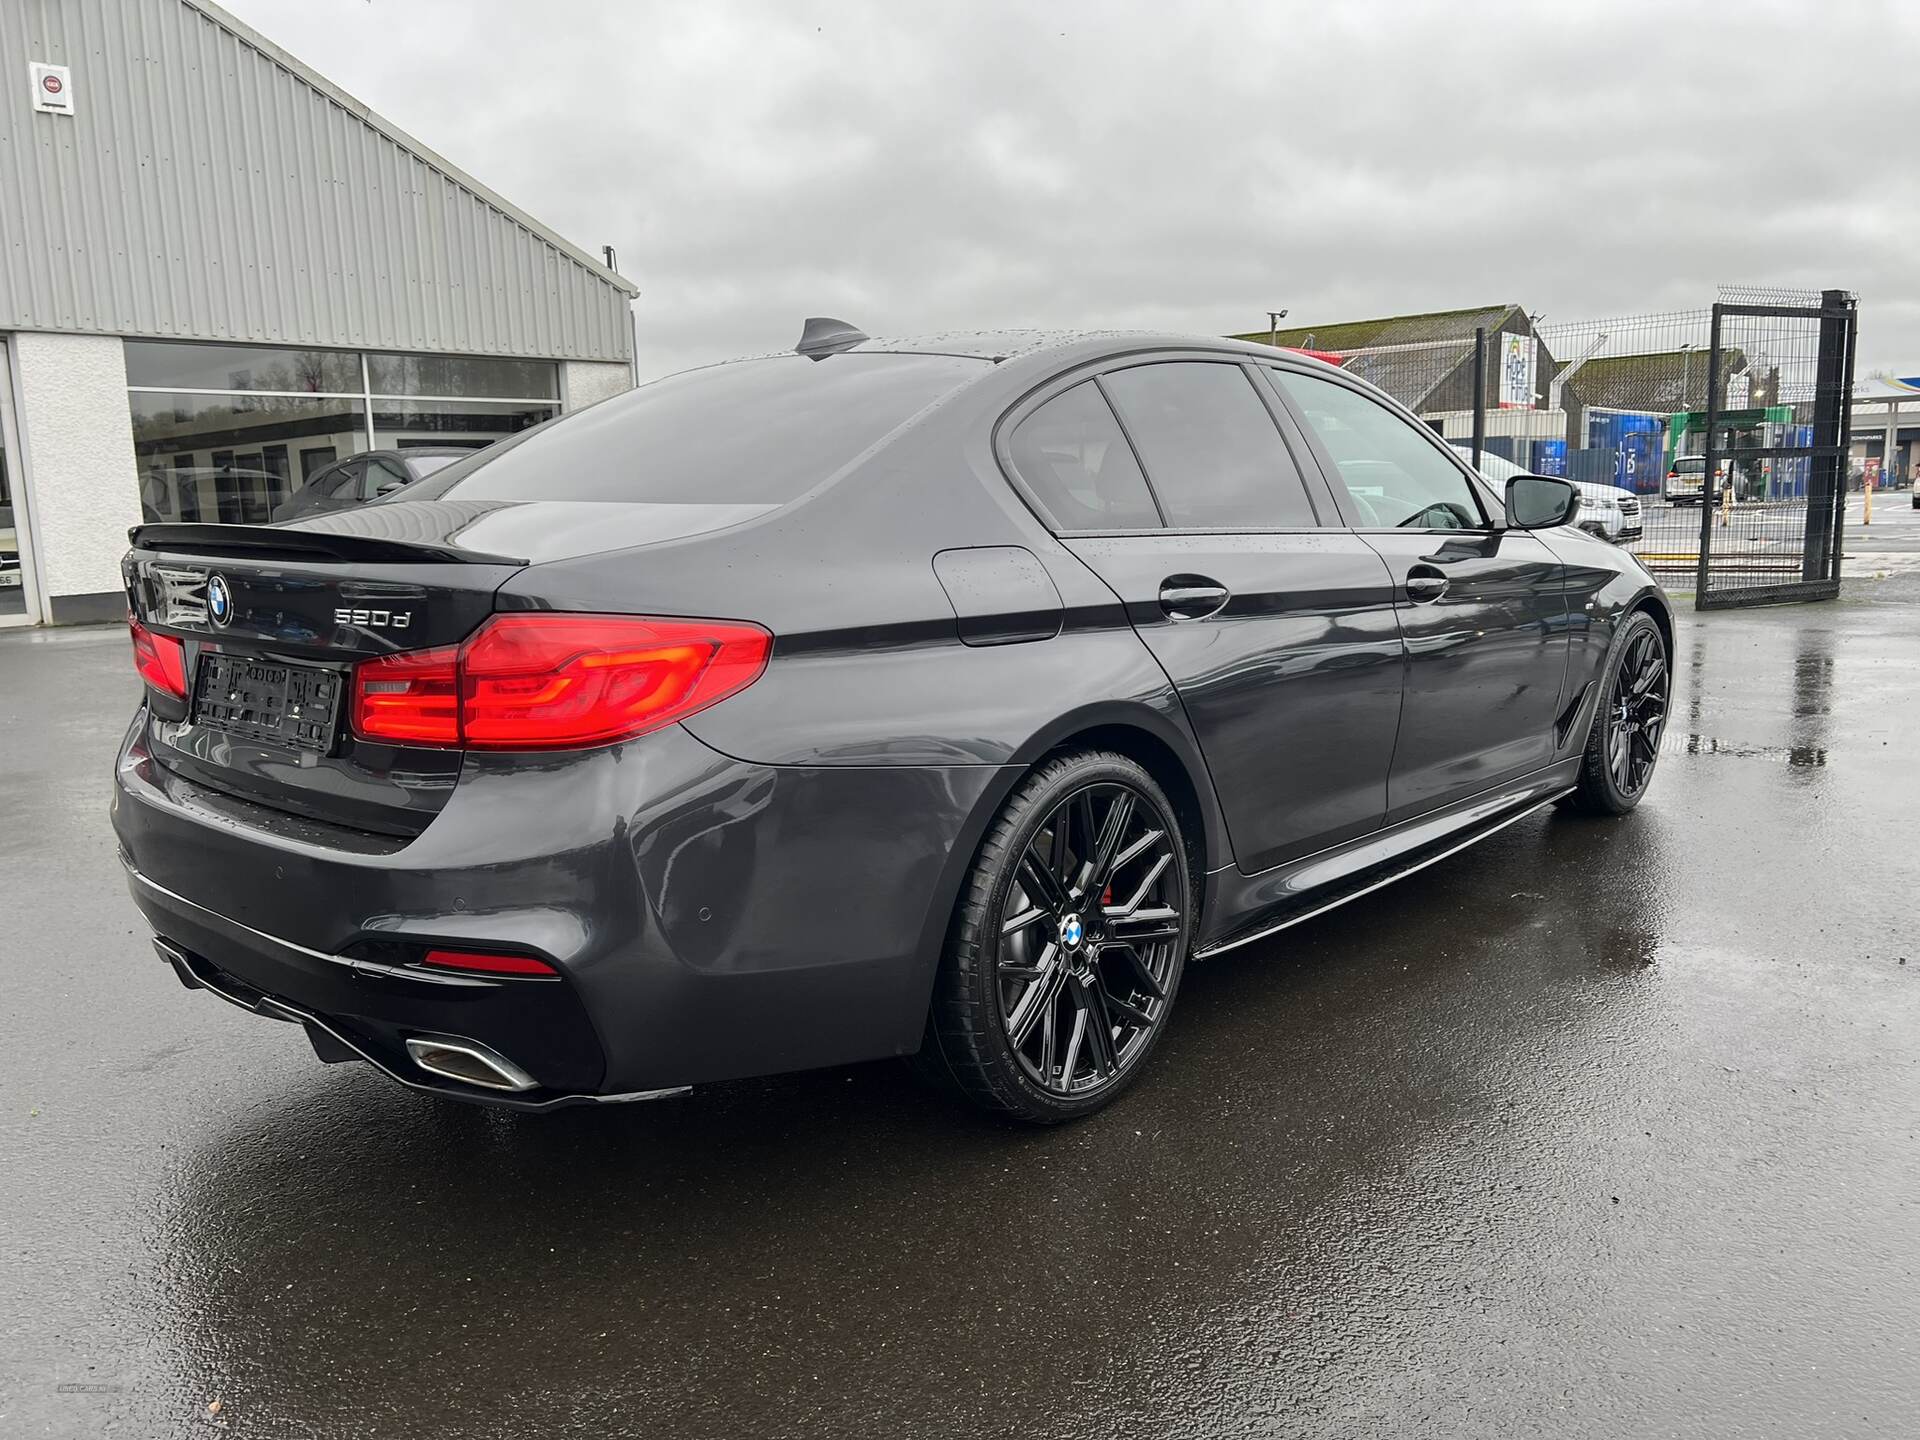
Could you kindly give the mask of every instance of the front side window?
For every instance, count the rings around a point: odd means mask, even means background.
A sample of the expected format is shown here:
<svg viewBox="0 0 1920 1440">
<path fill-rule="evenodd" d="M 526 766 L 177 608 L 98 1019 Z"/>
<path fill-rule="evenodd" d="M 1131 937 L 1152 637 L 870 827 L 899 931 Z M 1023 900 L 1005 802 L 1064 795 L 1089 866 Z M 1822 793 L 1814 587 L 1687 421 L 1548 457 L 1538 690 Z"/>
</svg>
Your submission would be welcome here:
<svg viewBox="0 0 1920 1440">
<path fill-rule="evenodd" d="M 1162 521 L 1137 462 L 1105 399 L 1092 381 L 1086 381 L 1047 401 L 1017 425 L 1008 444 L 1015 469 L 1060 530 L 1156 529 Z"/>
<path fill-rule="evenodd" d="M 401 464 L 386 457 L 377 457 L 368 464 L 359 487 L 358 498 L 362 500 L 370 500 L 391 492 L 410 482 L 412 478 Z"/>
<path fill-rule="evenodd" d="M 1292 528 L 1315 526 L 1316 519 L 1300 475 L 1274 421 L 1248 375 L 1236 363 L 1168 362 L 1134 367 L 1108 374 L 1101 380 L 1135 447 L 1170 527 L 1203 529 Z"/>
<path fill-rule="evenodd" d="M 1363 528 L 1458 529 L 1482 528 L 1486 522 L 1468 479 L 1423 431 L 1365 395 L 1340 383 L 1289 371 L 1275 371 L 1277 381 L 1302 412 L 1330 454 Z"/>
</svg>

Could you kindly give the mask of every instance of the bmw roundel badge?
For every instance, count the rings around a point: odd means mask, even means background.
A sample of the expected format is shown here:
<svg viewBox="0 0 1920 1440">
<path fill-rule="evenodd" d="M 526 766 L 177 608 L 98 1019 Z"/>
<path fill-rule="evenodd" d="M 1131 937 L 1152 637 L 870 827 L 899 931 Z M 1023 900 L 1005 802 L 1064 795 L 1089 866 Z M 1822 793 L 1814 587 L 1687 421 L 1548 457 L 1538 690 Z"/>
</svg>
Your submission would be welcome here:
<svg viewBox="0 0 1920 1440">
<path fill-rule="evenodd" d="M 223 575 L 213 574 L 207 580 L 206 605 L 208 617 L 215 625 L 226 626 L 232 620 L 233 604 L 229 586 Z"/>
<path fill-rule="evenodd" d="M 1074 949 L 1079 946 L 1084 936 L 1083 923 L 1079 916 L 1069 916 L 1062 922 L 1060 934 L 1062 943 L 1067 949 Z"/>
</svg>

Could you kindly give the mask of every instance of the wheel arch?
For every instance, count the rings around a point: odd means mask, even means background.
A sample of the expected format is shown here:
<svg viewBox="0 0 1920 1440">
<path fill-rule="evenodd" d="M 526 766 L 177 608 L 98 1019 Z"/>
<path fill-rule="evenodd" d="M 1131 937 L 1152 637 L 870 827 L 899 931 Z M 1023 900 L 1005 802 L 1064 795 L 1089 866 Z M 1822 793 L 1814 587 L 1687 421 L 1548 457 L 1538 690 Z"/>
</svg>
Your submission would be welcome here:
<svg viewBox="0 0 1920 1440">
<path fill-rule="evenodd" d="M 1643 611 L 1649 614 L 1659 628 L 1667 653 L 1669 667 L 1673 663 L 1675 636 L 1674 622 L 1670 606 L 1658 591 L 1648 590 L 1627 607 L 1626 615 Z"/>
<path fill-rule="evenodd" d="M 1186 728 L 1184 710 L 1171 698 L 1166 706 L 1138 703 L 1092 704 L 1064 715 L 1032 736 L 1015 754 L 1023 777 L 1050 757 L 1072 750 L 1108 749 L 1134 760 L 1153 777 L 1174 805 L 1188 849 L 1189 866 L 1197 890 L 1208 871 L 1233 862 L 1231 848 L 1212 781 L 1196 741 Z"/>
<path fill-rule="evenodd" d="M 1214 854 L 1207 837 L 1207 815 L 1198 785 L 1175 749 L 1151 730 L 1124 723 L 1105 723 L 1075 732 L 1048 751 L 1036 765 L 1053 756 L 1080 751 L 1110 751 L 1122 755 L 1140 765 L 1168 797 L 1180 824 L 1196 906 L 1206 890 L 1204 882 Z"/>
<path fill-rule="evenodd" d="M 1109 750 L 1134 760 L 1156 781 L 1174 807 L 1186 845 L 1195 913 L 1194 935 L 1201 936 L 1213 887 L 1208 883 L 1209 869 L 1233 864 L 1232 852 L 1210 777 L 1194 741 L 1181 724 L 1156 707 L 1138 702 L 1109 702 L 1073 711 L 1035 733 L 983 793 L 958 840 L 927 916 L 914 980 L 922 1015 L 929 1013 L 937 970 L 965 884 L 987 834 L 1011 794 L 1034 770 L 1055 756 L 1079 750 Z"/>
</svg>

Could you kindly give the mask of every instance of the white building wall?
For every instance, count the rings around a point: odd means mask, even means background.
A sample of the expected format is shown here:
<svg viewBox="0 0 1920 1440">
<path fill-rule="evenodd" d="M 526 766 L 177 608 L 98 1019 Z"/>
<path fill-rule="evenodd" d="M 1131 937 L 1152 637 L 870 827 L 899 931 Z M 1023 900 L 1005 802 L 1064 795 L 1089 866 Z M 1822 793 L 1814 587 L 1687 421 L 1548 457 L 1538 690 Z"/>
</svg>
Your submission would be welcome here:
<svg viewBox="0 0 1920 1440">
<path fill-rule="evenodd" d="M 583 361 L 567 361 L 562 363 L 560 381 L 562 402 L 567 411 L 577 410 L 633 388 L 632 371 L 627 364 Z"/>
<path fill-rule="evenodd" d="M 1540 439 L 1566 439 L 1567 416 L 1563 410 L 1493 409 L 1487 410 L 1485 418 L 1485 434 L 1489 437 Z M 1442 436 L 1449 441 L 1470 440 L 1473 432 L 1473 411 L 1423 412 L 1422 419 L 1442 421 Z"/>
<path fill-rule="evenodd" d="M 31 517 L 45 600 L 52 619 L 64 619 L 61 597 L 112 594 L 122 590 L 118 562 L 127 549 L 127 529 L 142 521 L 129 409 L 123 343 L 118 337 L 17 331 L 12 339 L 21 451 L 19 471 Z"/>
</svg>

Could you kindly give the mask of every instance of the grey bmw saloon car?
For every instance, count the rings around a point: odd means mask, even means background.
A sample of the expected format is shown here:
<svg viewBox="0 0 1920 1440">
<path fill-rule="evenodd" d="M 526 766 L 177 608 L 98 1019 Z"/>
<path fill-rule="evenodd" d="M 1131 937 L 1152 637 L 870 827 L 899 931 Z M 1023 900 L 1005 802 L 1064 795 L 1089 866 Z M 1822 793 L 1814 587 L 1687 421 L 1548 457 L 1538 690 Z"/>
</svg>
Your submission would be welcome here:
<svg viewBox="0 0 1920 1440">
<path fill-rule="evenodd" d="M 135 530 L 123 570 L 144 700 L 119 753 L 112 817 L 134 896 L 184 984 L 303 1029 L 323 1061 L 368 1061 L 404 1085 L 525 1110 L 649 1097 L 701 1083 L 899 1055 L 980 1105 L 1041 1123 L 1103 1106 L 1140 1074 L 1174 1010 L 1184 967 L 1366 894 L 1548 805 L 1619 816 L 1647 793 L 1664 724 L 1673 626 L 1666 598 L 1633 557 L 1574 528 L 1579 496 L 1561 481 L 1518 475 L 1497 495 L 1421 422 L 1363 382 L 1313 359 L 1237 342 L 1142 334 L 962 335 L 889 343 L 816 320 L 795 352 L 684 372 L 510 438 L 371 505 L 280 525 L 151 524 Z"/>
</svg>

